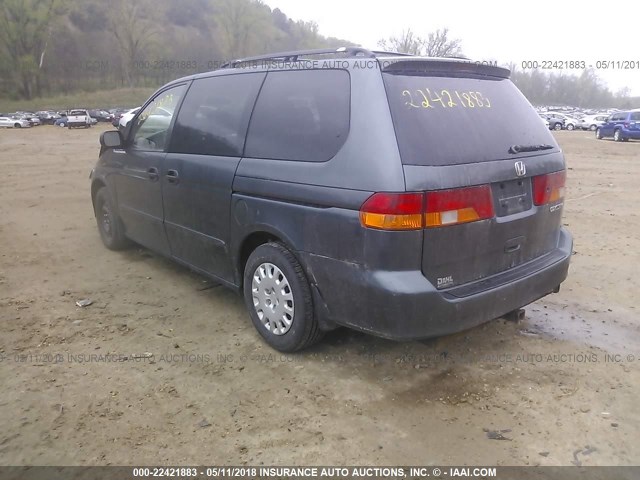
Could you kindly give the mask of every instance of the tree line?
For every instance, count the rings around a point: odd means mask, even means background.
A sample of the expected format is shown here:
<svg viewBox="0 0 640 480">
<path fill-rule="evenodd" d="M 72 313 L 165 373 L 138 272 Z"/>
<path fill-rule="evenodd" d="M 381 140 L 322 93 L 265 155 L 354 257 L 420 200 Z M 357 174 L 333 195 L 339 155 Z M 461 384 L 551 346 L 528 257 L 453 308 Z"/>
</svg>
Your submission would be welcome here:
<svg viewBox="0 0 640 480">
<path fill-rule="evenodd" d="M 28 99 L 53 95 L 127 87 L 156 87 L 178 77 L 217 68 L 226 60 L 270 52 L 354 45 L 349 41 L 321 36 L 316 23 L 290 19 L 279 8 L 272 9 L 260 0 L 0 0 L 0 96 L 16 99 Z M 613 94 L 591 69 L 577 75 L 548 74 L 537 70 L 520 70 L 511 64 L 513 80 L 533 104 L 551 104 L 587 107 L 636 107 L 639 99 L 630 98 L 627 89 Z M 384 50 L 438 57 L 463 55 L 461 40 L 450 38 L 447 28 L 428 32 L 422 36 L 409 29 L 398 35 L 379 40 L 378 46 Z"/>
<path fill-rule="evenodd" d="M 273 9 L 257 0 L 30 0 L 0 0 L 0 95 L 18 99 L 27 99 L 61 93 L 125 87 L 155 87 L 177 77 L 214 69 L 224 61 L 250 55 L 279 51 L 319 48 L 352 44 L 343 40 L 321 36 L 315 22 L 293 21 L 277 8 Z"/>
</svg>

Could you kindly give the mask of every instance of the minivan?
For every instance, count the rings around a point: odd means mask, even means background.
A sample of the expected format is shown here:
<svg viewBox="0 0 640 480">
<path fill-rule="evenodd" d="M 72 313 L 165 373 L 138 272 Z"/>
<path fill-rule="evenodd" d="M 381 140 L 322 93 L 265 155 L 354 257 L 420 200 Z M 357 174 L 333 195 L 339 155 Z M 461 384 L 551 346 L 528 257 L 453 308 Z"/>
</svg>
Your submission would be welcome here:
<svg viewBox="0 0 640 480">
<path fill-rule="evenodd" d="M 102 133 L 100 158 L 90 176 L 93 205 L 102 242 L 110 249 L 122 249 L 131 241 L 170 258 L 241 293 L 254 326 L 271 347 L 289 353 L 309 346 L 339 325 L 395 340 L 422 339 L 460 331 L 512 312 L 558 289 L 567 276 L 573 238 L 561 224 L 566 174 L 564 155 L 532 106 L 509 79 L 509 70 L 463 59 L 429 58 L 342 47 L 336 50 L 315 50 L 259 56 L 231 62 L 217 71 L 176 79 L 158 90 L 123 129 Z"/>
<path fill-rule="evenodd" d="M 623 111 L 615 113 L 609 116 L 601 126 L 597 127 L 596 132 L 596 138 L 601 139 L 609 137 L 613 138 L 617 142 L 627 141 L 630 139 L 640 139 L 640 110 L 632 110 L 628 111 Z"/>
</svg>

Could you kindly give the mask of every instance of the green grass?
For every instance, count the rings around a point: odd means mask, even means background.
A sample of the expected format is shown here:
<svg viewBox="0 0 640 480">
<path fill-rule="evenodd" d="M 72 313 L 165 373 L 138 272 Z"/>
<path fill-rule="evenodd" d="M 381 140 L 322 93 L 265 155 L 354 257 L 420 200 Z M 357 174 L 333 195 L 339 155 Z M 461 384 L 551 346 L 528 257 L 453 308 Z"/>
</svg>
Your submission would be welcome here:
<svg viewBox="0 0 640 480">
<path fill-rule="evenodd" d="M 15 100 L 0 98 L 0 112 L 7 113 L 13 112 L 18 110 L 25 111 L 54 110 L 65 110 L 73 108 L 93 108 L 130 107 L 132 108 L 141 104 L 156 90 L 152 88 L 122 88 L 124 89 L 109 90 L 90 92 L 80 92 L 68 95 L 62 95 L 45 98 L 38 98 L 30 100 Z"/>
</svg>

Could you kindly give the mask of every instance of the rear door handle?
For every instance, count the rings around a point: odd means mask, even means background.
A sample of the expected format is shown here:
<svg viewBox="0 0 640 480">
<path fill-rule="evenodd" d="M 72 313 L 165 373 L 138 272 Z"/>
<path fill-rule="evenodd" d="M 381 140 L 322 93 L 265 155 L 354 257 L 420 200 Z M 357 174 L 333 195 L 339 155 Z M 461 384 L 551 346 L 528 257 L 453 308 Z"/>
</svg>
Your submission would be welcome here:
<svg viewBox="0 0 640 480">
<path fill-rule="evenodd" d="M 153 167 L 152 167 L 147 170 L 147 172 L 148 178 L 152 181 L 157 181 L 159 177 L 159 173 L 157 168 Z"/>
<path fill-rule="evenodd" d="M 177 170 L 172 169 L 168 170 L 167 169 L 166 178 L 169 183 L 175 184 L 179 183 L 179 174 Z"/>
</svg>

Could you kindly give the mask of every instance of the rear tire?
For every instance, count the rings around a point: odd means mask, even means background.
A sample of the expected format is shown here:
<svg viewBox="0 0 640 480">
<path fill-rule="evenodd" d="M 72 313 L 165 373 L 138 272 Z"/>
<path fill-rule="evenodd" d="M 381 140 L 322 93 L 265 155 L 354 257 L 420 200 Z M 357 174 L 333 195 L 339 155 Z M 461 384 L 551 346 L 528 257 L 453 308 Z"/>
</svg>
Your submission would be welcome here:
<svg viewBox="0 0 640 480">
<path fill-rule="evenodd" d="M 589 129 L 592 131 L 596 131 L 597 127 L 596 125 L 591 125 Z"/>
<path fill-rule="evenodd" d="M 557 131 L 563 130 L 562 129 L 562 125 L 559 123 L 555 123 L 553 129 Z"/>
<path fill-rule="evenodd" d="M 95 214 L 99 232 L 104 245 L 111 250 L 122 250 L 131 244 L 124 234 L 124 229 L 121 221 L 114 208 L 114 206 L 106 187 L 101 187 L 96 194 L 94 204 Z"/>
<path fill-rule="evenodd" d="M 15 123 L 14 126 L 16 128 L 22 128 L 22 125 L 18 123 Z"/>
<path fill-rule="evenodd" d="M 614 132 L 613 138 L 615 142 L 620 142 L 624 141 L 620 129 L 616 129 Z"/>
<path fill-rule="evenodd" d="M 600 140 L 603 139 L 602 133 L 600 128 L 596 128 L 595 133 L 596 139 Z"/>
<path fill-rule="evenodd" d="M 575 130 L 573 129 L 575 128 L 573 124 L 569 124 L 566 126 L 566 130 L 571 131 Z"/>
<path fill-rule="evenodd" d="M 244 272 L 244 300 L 255 328 L 270 346 L 281 352 L 294 352 L 308 347 L 320 340 L 324 332 L 320 330 L 315 314 L 310 286 L 302 267 L 292 252 L 281 243 L 271 242 L 259 246 L 252 252 L 247 261 Z"/>
</svg>

